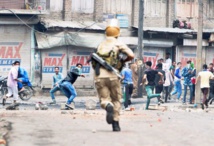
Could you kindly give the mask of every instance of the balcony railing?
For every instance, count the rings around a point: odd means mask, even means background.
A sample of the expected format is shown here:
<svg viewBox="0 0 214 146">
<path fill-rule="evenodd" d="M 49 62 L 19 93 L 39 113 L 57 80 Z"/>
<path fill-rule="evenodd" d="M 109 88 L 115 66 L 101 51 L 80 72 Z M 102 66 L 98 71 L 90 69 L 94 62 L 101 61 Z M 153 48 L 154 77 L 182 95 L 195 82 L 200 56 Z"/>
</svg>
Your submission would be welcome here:
<svg viewBox="0 0 214 146">
<path fill-rule="evenodd" d="M 50 2 L 50 0 L 0 0 L 0 9 L 8 9 L 23 10 L 27 10 L 44 11 L 49 10 Z"/>
</svg>

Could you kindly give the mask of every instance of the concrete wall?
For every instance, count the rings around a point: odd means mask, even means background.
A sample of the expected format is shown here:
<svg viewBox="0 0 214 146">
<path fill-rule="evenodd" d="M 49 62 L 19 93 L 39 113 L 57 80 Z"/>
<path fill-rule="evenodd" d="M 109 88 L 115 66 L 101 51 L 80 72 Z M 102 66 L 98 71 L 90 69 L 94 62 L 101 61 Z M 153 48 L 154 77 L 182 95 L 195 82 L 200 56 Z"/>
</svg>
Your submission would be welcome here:
<svg viewBox="0 0 214 146">
<path fill-rule="evenodd" d="M 17 61 L 21 61 L 21 66 L 25 68 L 30 76 L 31 64 L 31 30 L 25 26 L 21 25 L 0 25 L 0 50 L 0 75 L 3 76 L 7 76 L 13 62 L 14 61 L 19 60 Z"/>
</svg>

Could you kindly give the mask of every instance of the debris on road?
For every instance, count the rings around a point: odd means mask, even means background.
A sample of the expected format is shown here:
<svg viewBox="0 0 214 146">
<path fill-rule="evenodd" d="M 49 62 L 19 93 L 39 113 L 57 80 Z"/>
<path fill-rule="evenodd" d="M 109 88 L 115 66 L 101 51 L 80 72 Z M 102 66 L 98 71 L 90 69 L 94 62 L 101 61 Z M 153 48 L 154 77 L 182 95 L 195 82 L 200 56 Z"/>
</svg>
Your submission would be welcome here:
<svg viewBox="0 0 214 146">
<path fill-rule="evenodd" d="M 92 99 L 87 99 L 89 100 L 86 100 L 85 104 L 86 110 L 95 110 L 97 105 L 97 102 L 96 101 Z"/>
</svg>

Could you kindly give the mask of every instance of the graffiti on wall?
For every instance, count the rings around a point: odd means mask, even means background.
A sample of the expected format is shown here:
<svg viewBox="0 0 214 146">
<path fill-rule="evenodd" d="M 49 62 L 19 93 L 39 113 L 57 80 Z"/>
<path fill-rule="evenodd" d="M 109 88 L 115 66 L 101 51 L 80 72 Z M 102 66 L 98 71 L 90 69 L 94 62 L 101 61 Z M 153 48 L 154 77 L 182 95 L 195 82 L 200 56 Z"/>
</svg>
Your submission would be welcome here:
<svg viewBox="0 0 214 146">
<path fill-rule="evenodd" d="M 64 57 L 65 59 L 65 54 L 57 53 L 46 53 L 44 59 L 42 71 L 44 73 L 54 73 L 54 70 L 56 66 L 59 67 L 60 72 L 62 72 L 63 68 L 63 62 L 62 64 Z"/>
<path fill-rule="evenodd" d="M 159 53 L 158 53 L 144 52 L 143 58 L 144 60 L 144 62 L 149 61 L 153 62 L 152 63 L 152 68 L 155 68 L 156 66 L 159 55 Z"/>
<path fill-rule="evenodd" d="M 181 56 L 181 60 L 182 66 L 185 66 L 187 61 L 191 60 L 195 65 L 196 63 L 196 53 L 182 53 Z"/>
<path fill-rule="evenodd" d="M 70 70 L 74 68 L 75 68 L 77 63 L 81 63 L 83 65 L 82 72 L 82 73 L 87 74 L 91 73 L 90 72 L 90 65 L 91 64 L 87 63 L 87 61 L 90 57 L 91 52 L 76 52 L 75 54 L 77 55 L 72 55 L 70 61 Z"/>
<path fill-rule="evenodd" d="M 0 42 L 0 61 L 1 71 L 9 71 L 11 66 L 14 61 L 20 61 L 21 63 L 21 56 L 20 51 L 23 45 L 23 42 Z"/>
</svg>

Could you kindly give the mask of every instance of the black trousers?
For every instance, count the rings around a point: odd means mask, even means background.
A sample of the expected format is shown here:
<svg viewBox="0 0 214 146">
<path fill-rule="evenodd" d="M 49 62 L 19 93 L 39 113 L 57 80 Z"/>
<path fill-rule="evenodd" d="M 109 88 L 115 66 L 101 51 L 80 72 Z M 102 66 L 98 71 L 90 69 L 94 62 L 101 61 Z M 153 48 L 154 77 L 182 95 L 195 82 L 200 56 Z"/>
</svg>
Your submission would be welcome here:
<svg viewBox="0 0 214 146">
<path fill-rule="evenodd" d="M 160 94 L 163 90 L 163 85 L 157 85 L 156 87 L 155 85 L 155 90 L 156 94 Z"/>
<path fill-rule="evenodd" d="M 165 101 L 166 103 L 170 92 L 169 91 L 170 86 L 164 86 L 165 97 Z"/>
<path fill-rule="evenodd" d="M 125 100 L 124 105 L 126 109 L 128 107 L 130 103 L 130 99 L 133 92 L 133 84 L 125 84 Z"/>
</svg>

